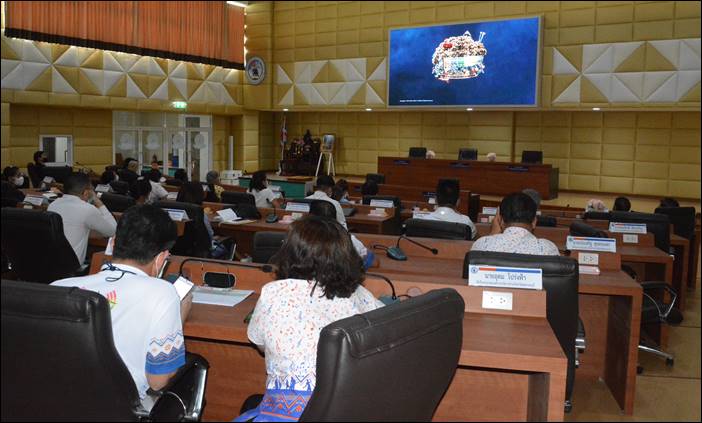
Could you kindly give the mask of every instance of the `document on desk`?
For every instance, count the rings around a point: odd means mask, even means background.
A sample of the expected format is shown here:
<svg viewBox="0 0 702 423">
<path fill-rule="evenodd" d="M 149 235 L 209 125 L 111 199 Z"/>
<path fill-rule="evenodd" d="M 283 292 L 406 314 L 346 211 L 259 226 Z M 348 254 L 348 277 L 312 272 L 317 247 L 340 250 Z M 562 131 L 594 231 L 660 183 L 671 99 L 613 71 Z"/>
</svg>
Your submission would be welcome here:
<svg viewBox="0 0 702 423">
<path fill-rule="evenodd" d="M 239 290 L 211 288 L 197 286 L 193 292 L 193 303 L 226 306 L 232 307 L 243 301 L 255 291 L 249 290 Z"/>
</svg>

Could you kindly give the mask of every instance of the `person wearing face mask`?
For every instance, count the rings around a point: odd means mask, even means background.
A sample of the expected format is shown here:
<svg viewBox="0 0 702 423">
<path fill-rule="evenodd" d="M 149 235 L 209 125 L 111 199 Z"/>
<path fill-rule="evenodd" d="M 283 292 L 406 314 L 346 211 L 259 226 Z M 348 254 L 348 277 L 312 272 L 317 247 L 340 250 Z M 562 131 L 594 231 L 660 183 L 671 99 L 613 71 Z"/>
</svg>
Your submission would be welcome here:
<svg viewBox="0 0 702 423">
<path fill-rule="evenodd" d="M 22 202 L 26 196 L 19 188 L 23 186 L 25 181 L 24 177 L 20 172 L 18 167 L 14 166 L 8 166 L 3 171 L 1 189 L 3 199 L 10 199 L 17 202 Z"/>
<path fill-rule="evenodd" d="M 192 294 L 188 294 L 181 300 L 174 286 L 170 283 L 157 277 L 167 261 L 177 237 L 176 225 L 164 210 L 150 205 L 138 205 L 126 210 L 118 224 L 114 242 L 112 261 L 102 265 L 100 272 L 89 276 L 64 279 L 51 283 L 56 286 L 75 287 L 96 292 L 106 297 L 110 305 L 113 338 L 115 346 L 135 382 L 143 406 L 149 411 L 154 402 L 147 393 L 148 389 L 159 390 L 166 386 L 177 370 L 186 363 L 185 347 L 182 326 L 188 315 L 192 302 Z"/>
<path fill-rule="evenodd" d="M 343 211 L 339 202 L 331 197 L 335 183 L 333 177 L 326 175 L 320 175 L 317 179 L 314 193 L 306 197 L 306 199 L 312 199 L 328 201 L 333 204 L 336 210 L 336 218 L 339 224 L 340 224 L 346 229 L 348 229 Z"/>
<path fill-rule="evenodd" d="M 46 154 L 42 151 L 36 151 L 33 155 L 33 163 L 28 163 L 27 168 L 32 185 L 35 188 L 40 188 L 43 179 L 45 175 L 44 174 L 45 163 L 47 162 L 47 158 Z"/>
<path fill-rule="evenodd" d="M 256 203 L 256 207 L 261 207 L 268 208 L 273 206 L 277 208 L 282 208 L 282 200 L 276 197 L 276 194 L 268 187 L 268 183 L 265 171 L 257 171 L 252 176 L 251 183 L 248 192 L 255 196 Z"/>
<path fill-rule="evenodd" d="M 88 243 L 91 229 L 106 237 L 114 236 L 117 225 L 116 221 L 110 212 L 97 196 L 88 176 L 83 173 L 76 172 L 67 177 L 64 183 L 64 195 L 49 205 L 48 211 L 55 212 L 62 216 L 64 233 L 75 253 L 80 263 L 85 262 Z"/>
</svg>

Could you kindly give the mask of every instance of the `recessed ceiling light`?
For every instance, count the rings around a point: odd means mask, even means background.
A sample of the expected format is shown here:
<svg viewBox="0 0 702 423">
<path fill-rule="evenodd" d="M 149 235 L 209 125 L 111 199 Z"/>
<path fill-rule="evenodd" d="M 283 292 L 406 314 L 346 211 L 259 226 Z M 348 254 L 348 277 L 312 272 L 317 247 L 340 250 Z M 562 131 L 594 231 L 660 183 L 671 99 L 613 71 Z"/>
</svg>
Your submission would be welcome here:
<svg viewBox="0 0 702 423">
<path fill-rule="evenodd" d="M 466 111 L 473 111 L 473 108 L 466 108 Z"/>
<path fill-rule="evenodd" d="M 288 108 L 284 108 L 283 111 L 286 112 L 290 110 Z"/>
<path fill-rule="evenodd" d="M 599 111 L 602 110 L 598 107 L 593 107 L 592 110 L 595 111 Z"/>
<path fill-rule="evenodd" d="M 365 111 L 372 111 L 372 109 L 370 108 L 366 108 Z"/>
<path fill-rule="evenodd" d="M 248 6 L 248 2 L 236 1 L 227 1 L 226 3 L 229 5 L 237 6 L 240 7 L 245 8 Z"/>
</svg>

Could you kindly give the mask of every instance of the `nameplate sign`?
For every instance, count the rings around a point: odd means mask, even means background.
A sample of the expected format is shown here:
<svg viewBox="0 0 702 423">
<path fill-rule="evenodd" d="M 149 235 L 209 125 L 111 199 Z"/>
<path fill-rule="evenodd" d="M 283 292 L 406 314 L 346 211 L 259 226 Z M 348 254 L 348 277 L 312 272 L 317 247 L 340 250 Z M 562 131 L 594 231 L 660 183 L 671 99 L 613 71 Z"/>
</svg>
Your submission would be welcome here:
<svg viewBox="0 0 702 423">
<path fill-rule="evenodd" d="M 637 234 L 624 234 L 622 235 L 623 241 L 623 243 L 629 243 L 638 244 L 639 240 L 639 238 Z"/>
<path fill-rule="evenodd" d="M 109 193 L 110 191 L 110 186 L 106 184 L 98 184 L 95 189 L 96 192 L 101 193 Z"/>
<path fill-rule="evenodd" d="M 542 269 L 500 267 L 485 265 L 469 265 L 469 286 L 483 286 L 503 288 L 510 288 L 542 290 Z"/>
<path fill-rule="evenodd" d="M 647 224 L 630 223 L 626 223 L 610 222 L 609 227 L 610 232 L 619 233 L 623 233 L 646 234 L 647 232 Z"/>
<path fill-rule="evenodd" d="M 470 166 L 470 164 L 469 163 L 457 162 L 452 162 L 451 164 L 450 162 L 450 167 L 455 168 L 469 168 Z"/>
<path fill-rule="evenodd" d="M 432 212 L 413 211 L 413 218 L 418 219 L 426 219 Z"/>
<path fill-rule="evenodd" d="M 392 162 L 396 165 L 409 165 L 410 163 L 410 161 L 408 160 L 395 160 Z"/>
<path fill-rule="evenodd" d="M 54 183 L 55 179 L 54 178 L 50 176 L 47 176 L 43 178 L 43 182 L 47 184 L 49 184 Z"/>
<path fill-rule="evenodd" d="M 42 205 L 44 201 L 44 197 L 26 195 L 24 201 L 34 206 L 42 206 Z"/>
<path fill-rule="evenodd" d="M 167 199 L 170 200 L 175 201 L 177 199 L 178 195 L 178 193 L 176 192 L 169 192 L 167 195 Z"/>
<path fill-rule="evenodd" d="M 384 200 L 374 199 L 370 201 L 370 206 L 372 207 L 389 208 L 393 208 L 394 206 L 394 202 L 390 200 Z"/>
<path fill-rule="evenodd" d="M 166 208 L 162 209 L 165 210 L 169 215 L 169 216 L 172 220 L 177 222 L 182 221 L 187 217 L 187 213 L 183 210 L 175 209 L 171 209 Z"/>
<path fill-rule="evenodd" d="M 582 237 L 568 236 L 567 238 L 566 249 L 571 250 L 593 251 L 606 252 L 616 252 L 616 239 L 600 238 Z"/>
<path fill-rule="evenodd" d="M 508 166 L 508 170 L 514 172 L 528 172 L 529 170 L 529 168 L 528 167 L 520 166 Z"/>
<path fill-rule="evenodd" d="M 496 215 L 498 210 L 498 208 L 496 207 L 483 207 L 482 210 L 482 214 L 489 215 Z"/>
<path fill-rule="evenodd" d="M 223 222 L 229 222 L 239 220 L 241 219 L 232 209 L 228 208 L 220 210 L 216 212 Z"/>
<path fill-rule="evenodd" d="M 436 192 L 423 192 L 423 196 L 428 200 L 431 198 L 436 198 Z"/>
<path fill-rule="evenodd" d="M 298 203 L 290 202 L 286 204 L 285 211 L 294 212 L 309 213 L 310 205 L 307 203 Z"/>
</svg>

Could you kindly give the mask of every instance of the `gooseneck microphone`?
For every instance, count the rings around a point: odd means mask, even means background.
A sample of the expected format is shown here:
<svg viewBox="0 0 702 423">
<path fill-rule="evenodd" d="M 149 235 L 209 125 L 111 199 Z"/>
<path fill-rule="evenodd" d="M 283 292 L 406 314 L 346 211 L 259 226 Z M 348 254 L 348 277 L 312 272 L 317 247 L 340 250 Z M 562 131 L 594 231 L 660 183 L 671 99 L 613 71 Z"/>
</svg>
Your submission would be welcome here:
<svg viewBox="0 0 702 423">
<path fill-rule="evenodd" d="M 434 255 L 438 254 L 438 249 L 429 247 L 409 238 L 403 234 L 399 236 L 395 246 L 393 247 L 389 247 L 382 245 L 375 244 L 371 248 L 378 248 L 386 251 L 388 257 L 394 260 L 401 261 L 407 261 L 407 256 L 404 252 L 399 246 L 401 240 L 404 239 L 414 244 L 427 250 L 432 252 Z"/>
<path fill-rule="evenodd" d="M 261 265 L 249 264 L 231 261 L 224 261 L 211 259 L 199 258 L 187 258 L 181 262 L 179 269 L 179 276 L 183 275 L 184 264 L 188 262 L 192 262 L 209 263 L 218 264 L 224 266 L 242 267 L 247 268 L 258 269 L 266 273 L 271 273 L 274 267 L 268 264 Z"/>
<path fill-rule="evenodd" d="M 379 300 L 385 304 L 388 305 L 398 301 L 394 285 L 390 279 L 383 275 L 374 273 L 366 273 L 366 276 L 370 276 L 384 280 L 391 288 L 391 297 L 383 296 L 379 296 Z"/>
<path fill-rule="evenodd" d="M 400 240 L 404 239 L 410 242 L 427 250 L 432 252 L 432 254 L 437 255 L 438 253 L 438 249 L 430 247 L 411 239 L 403 234 L 398 239 L 396 243 L 396 247 L 394 248 L 399 248 Z"/>
</svg>

